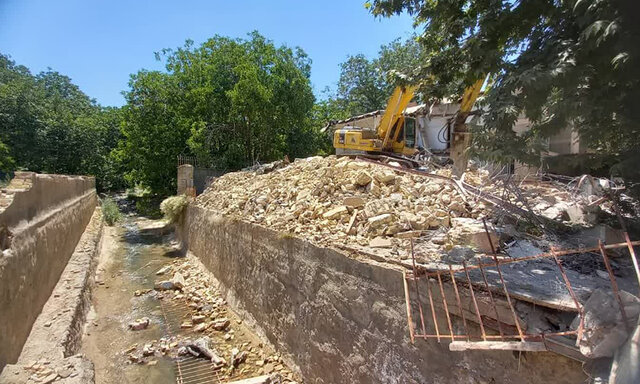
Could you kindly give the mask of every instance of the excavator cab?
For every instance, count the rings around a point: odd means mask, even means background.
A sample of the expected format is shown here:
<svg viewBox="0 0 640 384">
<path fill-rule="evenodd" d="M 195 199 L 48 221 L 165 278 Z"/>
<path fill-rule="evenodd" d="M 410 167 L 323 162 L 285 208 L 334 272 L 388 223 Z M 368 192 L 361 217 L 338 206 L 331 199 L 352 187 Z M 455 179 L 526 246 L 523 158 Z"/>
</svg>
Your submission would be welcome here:
<svg viewBox="0 0 640 384">
<path fill-rule="evenodd" d="M 416 127 L 414 118 L 403 114 L 404 110 L 413 97 L 415 89 L 413 86 L 399 87 L 395 89 L 388 102 L 385 111 L 375 129 L 365 129 L 353 126 L 346 126 L 334 132 L 333 144 L 337 155 L 356 155 L 360 154 L 393 156 L 397 157 L 410 156 L 416 153 L 415 144 Z"/>
</svg>

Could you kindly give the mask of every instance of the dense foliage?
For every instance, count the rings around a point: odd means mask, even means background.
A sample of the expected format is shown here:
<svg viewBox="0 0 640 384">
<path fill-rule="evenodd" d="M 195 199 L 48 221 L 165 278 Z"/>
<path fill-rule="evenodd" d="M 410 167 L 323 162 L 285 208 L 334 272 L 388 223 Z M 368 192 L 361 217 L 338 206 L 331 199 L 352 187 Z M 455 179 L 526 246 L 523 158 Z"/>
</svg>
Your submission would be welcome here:
<svg viewBox="0 0 640 384">
<path fill-rule="evenodd" d="M 38 172 L 53 173 L 97 175 L 98 189 L 118 187 L 121 183 L 119 173 L 109 155 L 119 139 L 119 110 L 111 108 L 101 108 L 78 88 L 69 78 L 51 70 L 33 75 L 23 66 L 16 65 L 9 57 L 0 54 L 0 171 L 5 173 L 18 169 L 25 169 Z"/>
<path fill-rule="evenodd" d="M 330 98 L 338 109 L 348 116 L 357 115 L 385 108 L 388 99 L 391 94 L 396 83 L 400 79 L 412 78 L 420 67 L 421 61 L 424 57 L 420 46 L 413 37 L 403 42 L 399 38 L 386 45 L 382 45 L 377 57 L 369 59 L 362 54 L 349 56 L 346 61 L 340 64 L 341 73 L 337 86 L 337 94 Z"/>
<path fill-rule="evenodd" d="M 141 71 L 132 76 L 124 110 L 123 140 L 117 152 L 119 158 L 128 169 L 127 178 L 132 182 L 141 182 L 156 192 L 167 193 L 175 191 L 175 165 L 177 155 L 196 155 L 201 161 L 219 169 L 236 169 L 258 162 L 267 162 L 287 156 L 292 158 L 316 153 L 321 139 L 310 118 L 314 100 L 309 79 L 310 73 L 310 60 L 300 48 L 292 49 L 285 46 L 278 47 L 255 31 L 246 39 L 233 39 L 217 36 L 198 46 L 189 41 L 182 47 L 175 50 L 165 49 L 156 56 L 166 62 L 166 72 Z"/>
<path fill-rule="evenodd" d="M 478 149 L 493 160 L 507 161 L 516 158 L 532 162 L 539 159 L 537 149 L 539 144 L 565 127 L 574 127 L 593 150 L 614 156 L 634 151 L 640 144 L 640 109 L 636 107 L 640 94 L 640 25 L 636 19 L 638 2 L 627 0 L 542 0 L 519 1 L 491 0 L 424 1 L 418 0 L 374 0 L 372 10 L 375 15 L 389 15 L 406 11 L 413 15 L 416 26 L 424 28 L 419 40 L 428 57 L 421 69 L 420 81 L 426 94 L 437 97 L 460 92 L 463 88 L 486 74 L 492 74 L 492 83 L 486 94 L 486 113 L 483 126 L 476 128 L 475 143 Z M 519 114 L 525 114 L 533 123 L 533 129 L 519 137 L 511 129 Z"/>
</svg>

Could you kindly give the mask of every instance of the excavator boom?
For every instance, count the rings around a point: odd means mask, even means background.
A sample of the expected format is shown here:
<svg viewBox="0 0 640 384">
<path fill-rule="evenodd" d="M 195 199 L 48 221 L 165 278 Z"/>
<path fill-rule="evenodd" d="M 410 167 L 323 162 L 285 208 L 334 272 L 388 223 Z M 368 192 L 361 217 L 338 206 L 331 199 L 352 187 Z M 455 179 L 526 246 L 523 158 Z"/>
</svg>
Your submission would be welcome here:
<svg viewBox="0 0 640 384">
<path fill-rule="evenodd" d="M 410 86 L 403 87 L 397 86 L 389 99 L 384 113 L 377 128 L 378 137 L 383 141 L 382 149 L 388 149 L 390 146 L 390 136 L 393 126 L 397 123 L 406 107 L 413 97 L 416 87 Z"/>
</svg>

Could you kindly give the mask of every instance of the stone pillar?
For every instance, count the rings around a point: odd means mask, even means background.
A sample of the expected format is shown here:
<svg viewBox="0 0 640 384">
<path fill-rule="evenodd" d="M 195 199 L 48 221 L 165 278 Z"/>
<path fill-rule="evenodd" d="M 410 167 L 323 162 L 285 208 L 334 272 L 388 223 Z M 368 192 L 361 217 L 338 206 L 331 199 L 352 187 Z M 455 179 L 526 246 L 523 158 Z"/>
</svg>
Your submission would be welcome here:
<svg viewBox="0 0 640 384">
<path fill-rule="evenodd" d="M 179 166 L 178 165 L 177 176 L 177 195 L 181 195 L 185 194 L 191 196 L 195 194 L 194 183 L 194 167 L 189 164 L 184 164 Z"/>
</svg>

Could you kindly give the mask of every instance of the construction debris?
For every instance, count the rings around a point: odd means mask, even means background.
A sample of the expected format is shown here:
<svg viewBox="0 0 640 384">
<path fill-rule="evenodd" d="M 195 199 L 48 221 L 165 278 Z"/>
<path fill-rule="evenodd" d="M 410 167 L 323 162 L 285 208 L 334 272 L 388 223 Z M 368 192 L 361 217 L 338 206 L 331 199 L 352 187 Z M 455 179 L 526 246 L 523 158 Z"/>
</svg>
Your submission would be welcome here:
<svg viewBox="0 0 640 384">
<path fill-rule="evenodd" d="M 450 226 L 453 218 L 468 218 L 478 220 L 486 214 L 483 203 L 470 208 L 455 187 L 445 181 L 417 175 L 397 173 L 383 166 L 350 159 L 331 156 L 299 159 L 287 166 L 266 174 L 247 172 L 230 173 L 214 180 L 206 192 L 196 200 L 196 204 L 211 209 L 224 215 L 237 217 L 281 231 L 303 236 L 312 241 L 325 245 L 343 243 L 348 239 L 359 246 L 389 248 L 407 246 L 406 238 L 420 231 Z"/>
<path fill-rule="evenodd" d="M 179 350 L 179 354 L 183 354 L 189 353 L 196 357 L 203 357 L 209 360 L 217 367 L 221 367 L 226 365 L 226 360 L 219 356 L 217 351 L 211 347 L 211 340 L 208 336 L 204 336 L 194 341 L 190 342 Z"/>
<path fill-rule="evenodd" d="M 137 319 L 133 321 L 128 324 L 128 328 L 135 331 L 140 330 L 146 329 L 149 325 L 151 320 L 147 317 L 142 317 L 144 318 Z"/>
<path fill-rule="evenodd" d="M 622 312 L 612 293 L 598 288 L 591 295 L 584 305 L 584 325 L 587 329 L 579 340 L 580 353 L 590 358 L 612 357 L 617 349 L 626 341 L 637 320 L 640 313 L 640 298 L 623 291 L 619 291 L 624 308 Z M 579 326 L 579 317 L 571 324 L 574 330 Z M 622 317 L 623 312 L 626 318 Z"/>
</svg>

